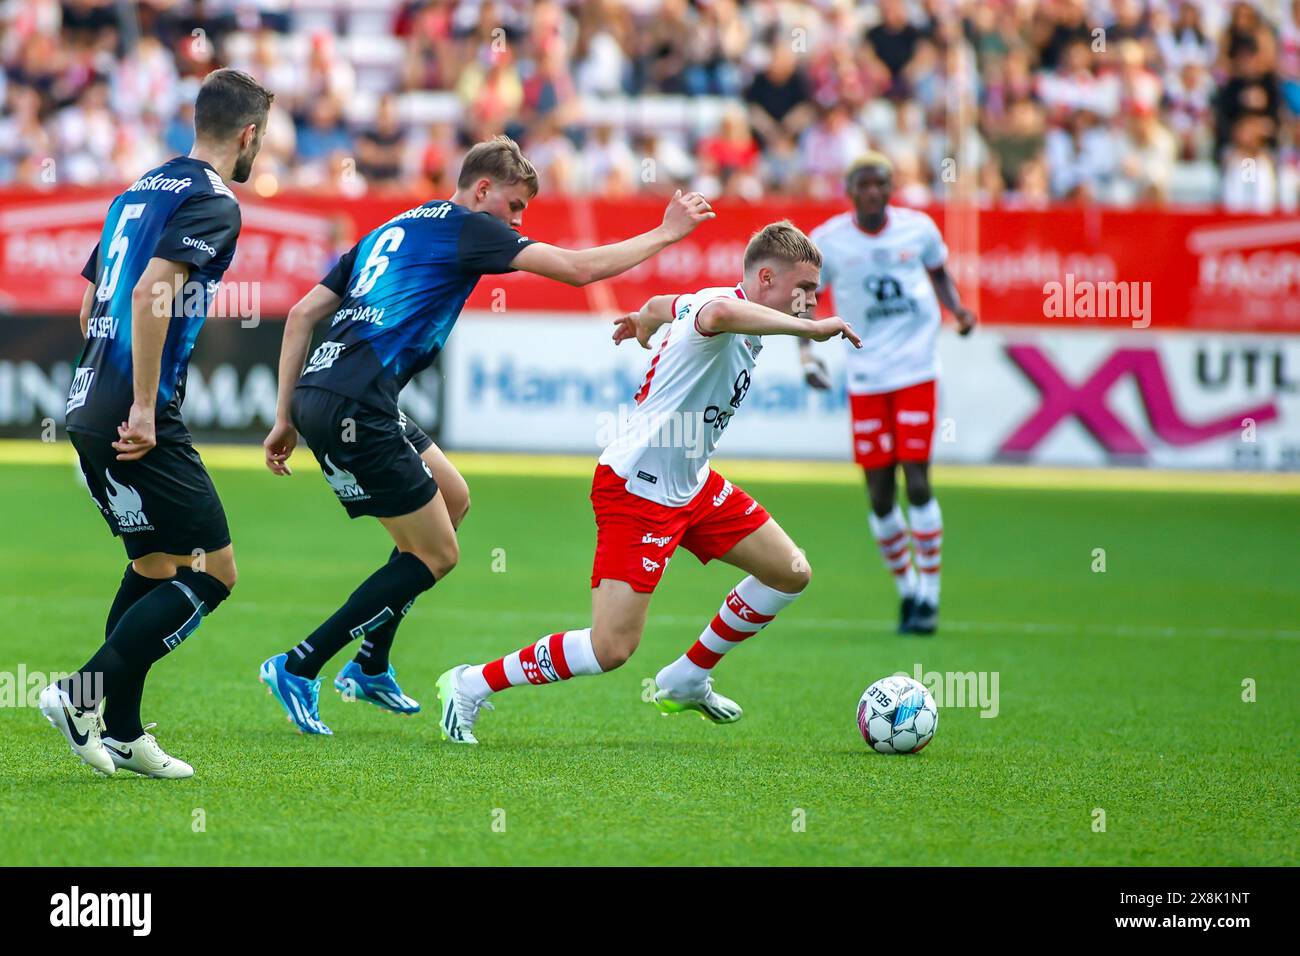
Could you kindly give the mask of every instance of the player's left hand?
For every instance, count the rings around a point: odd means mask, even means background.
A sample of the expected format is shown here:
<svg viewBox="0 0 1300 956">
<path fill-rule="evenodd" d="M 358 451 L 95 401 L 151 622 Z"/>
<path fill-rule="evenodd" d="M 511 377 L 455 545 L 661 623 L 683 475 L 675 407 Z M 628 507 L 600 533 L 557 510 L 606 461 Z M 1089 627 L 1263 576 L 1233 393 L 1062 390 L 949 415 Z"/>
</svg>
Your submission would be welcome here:
<svg viewBox="0 0 1300 956">
<path fill-rule="evenodd" d="M 643 349 L 650 349 L 649 341 L 652 333 L 640 319 L 640 312 L 634 312 L 620 316 L 614 320 L 614 327 L 613 340 L 616 345 L 628 339 L 635 338 Z"/>
<path fill-rule="evenodd" d="M 273 474 L 281 476 L 292 476 L 292 471 L 287 461 L 296 447 L 298 436 L 296 428 L 289 422 L 277 421 L 271 431 L 263 442 L 266 466 Z"/>
<path fill-rule="evenodd" d="M 847 339 L 855 348 L 860 349 L 862 345 L 861 340 L 850 324 L 838 317 L 831 317 L 822 319 L 812 320 L 813 333 L 807 337 L 818 342 L 823 342 L 837 336 Z"/>
<path fill-rule="evenodd" d="M 716 216 L 706 199 L 699 192 L 691 192 L 684 195 L 678 189 L 665 210 L 662 226 L 667 232 L 672 242 L 679 241 L 691 233 L 700 223 Z"/>
<path fill-rule="evenodd" d="M 958 327 L 959 335 L 966 336 L 974 329 L 978 322 L 976 314 L 970 310 L 964 307 L 957 310 L 954 314 Z"/>
<path fill-rule="evenodd" d="M 133 461 L 141 458 L 156 446 L 156 437 L 154 417 L 155 411 L 152 407 L 147 408 L 134 404 L 130 408 L 127 421 L 118 425 L 119 440 L 112 443 L 112 447 L 118 451 L 117 461 Z"/>
</svg>

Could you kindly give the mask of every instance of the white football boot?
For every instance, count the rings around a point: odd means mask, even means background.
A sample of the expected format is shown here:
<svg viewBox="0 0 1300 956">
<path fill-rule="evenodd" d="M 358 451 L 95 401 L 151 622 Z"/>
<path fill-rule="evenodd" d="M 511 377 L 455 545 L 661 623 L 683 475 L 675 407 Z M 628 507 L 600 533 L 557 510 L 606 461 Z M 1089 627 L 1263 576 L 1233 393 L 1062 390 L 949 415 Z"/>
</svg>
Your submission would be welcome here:
<svg viewBox="0 0 1300 956">
<path fill-rule="evenodd" d="M 50 724 L 62 733 L 75 755 L 97 772 L 110 776 L 115 770 L 114 762 L 102 742 L 100 708 L 80 711 L 73 706 L 70 697 L 56 684 L 50 684 L 39 695 L 39 708 Z"/>
<path fill-rule="evenodd" d="M 493 705 L 485 698 L 475 698 L 465 690 L 460 679 L 468 665 L 460 665 L 445 672 L 439 677 L 436 685 L 438 698 L 441 703 L 440 723 L 442 737 L 455 743 L 474 745 L 478 743 L 473 731 L 481 709 L 494 710 Z"/>
<path fill-rule="evenodd" d="M 191 765 L 166 753 L 158 744 L 154 736 L 148 731 L 157 724 L 151 723 L 144 727 L 144 734 L 132 741 L 119 741 L 110 737 L 104 737 L 102 742 L 116 768 L 127 770 L 149 777 L 164 779 L 178 779 L 192 777 L 194 772 Z"/>
<path fill-rule="evenodd" d="M 698 712 L 702 718 L 717 723 L 732 723 L 743 717 L 743 710 L 738 703 L 714 691 L 712 677 L 706 677 L 702 684 L 694 687 L 682 688 L 663 687 L 660 683 L 663 671 L 656 679 L 657 690 L 653 700 L 664 716 L 689 711 Z"/>
</svg>

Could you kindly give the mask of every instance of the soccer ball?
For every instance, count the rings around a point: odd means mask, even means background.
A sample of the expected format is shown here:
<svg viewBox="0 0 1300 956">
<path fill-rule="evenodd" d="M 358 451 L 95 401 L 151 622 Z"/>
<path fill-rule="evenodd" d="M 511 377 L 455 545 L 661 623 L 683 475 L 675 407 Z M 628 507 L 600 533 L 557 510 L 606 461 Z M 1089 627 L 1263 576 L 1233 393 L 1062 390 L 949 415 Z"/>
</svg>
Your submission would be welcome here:
<svg viewBox="0 0 1300 956">
<path fill-rule="evenodd" d="M 937 726 L 937 707 L 931 694 L 921 683 L 907 676 L 894 675 L 877 680 L 865 691 L 860 700 L 857 713 L 858 727 L 867 744 L 879 753 L 888 754 L 917 753 L 930 742 Z"/>
</svg>

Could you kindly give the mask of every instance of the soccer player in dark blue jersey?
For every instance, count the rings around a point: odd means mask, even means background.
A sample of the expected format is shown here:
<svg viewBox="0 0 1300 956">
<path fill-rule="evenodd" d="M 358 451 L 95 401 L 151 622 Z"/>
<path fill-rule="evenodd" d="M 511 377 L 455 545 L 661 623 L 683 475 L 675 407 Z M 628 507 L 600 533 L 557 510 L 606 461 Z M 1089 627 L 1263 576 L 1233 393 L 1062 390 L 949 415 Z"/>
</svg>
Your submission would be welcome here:
<svg viewBox="0 0 1300 956">
<path fill-rule="evenodd" d="M 415 713 L 420 705 L 402 692 L 388 658 L 396 628 L 416 597 L 452 570 L 458 561 L 456 526 L 469 504 L 465 480 L 424 434 L 403 421 L 397 402 L 402 387 L 436 358 L 480 276 L 520 270 L 579 286 L 628 271 L 715 215 L 700 194 L 674 195 L 659 227 L 625 241 L 586 250 L 568 250 L 532 240 L 519 234 L 525 209 L 538 190 L 537 173 L 512 140 L 503 136 L 473 146 L 466 156 L 451 200 L 433 200 L 403 213 L 368 234 L 288 313 L 280 361 L 277 423 L 265 441 L 267 467 L 278 476 L 290 474 L 288 460 L 301 433 L 320 462 L 326 480 L 351 517 L 377 516 L 396 544 L 388 562 L 368 577 L 335 614 L 297 645 L 264 661 L 259 674 L 301 733 L 330 734 L 319 713 L 319 670 L 350 641 L 361 639 L 361 649 L 334 681 L 346 699 L 363 699 L 393 712 Z M 313 325 L 332 315 L 327 338 L 307 357 Z"/>
<path fill-rule="evenodd" d="M 113 534 L 121 537 L 130 561 L 108 615 L 104 643 L 71 679 L 48 686 L 41 696 L 41 710 L 86 764 L 107 775 L 120 768 L 155 777 L 189 777 L 191 766 L 166 754 L 141 724 L 140 706 L 145 679 L 152 665 L 184 641 L 229 594 L 237 574 L 223 507 L 180 415 L 188 362 L 217 286 L 233 258 L 241 224 L 239 205 L 228 183 L 246 181 L 261 144 L 273 95 L 244 73 L 219 69 L 205 78 L 195 103 L 195 144 L 189 156 L 178 157 L 143 175 L 111 203 L 99 242 L 82 272 L 88 283 L 79 317 L 87 340 L 77 364 L 66 407 L 67 428 L 91 494 Z"/>
</svg>

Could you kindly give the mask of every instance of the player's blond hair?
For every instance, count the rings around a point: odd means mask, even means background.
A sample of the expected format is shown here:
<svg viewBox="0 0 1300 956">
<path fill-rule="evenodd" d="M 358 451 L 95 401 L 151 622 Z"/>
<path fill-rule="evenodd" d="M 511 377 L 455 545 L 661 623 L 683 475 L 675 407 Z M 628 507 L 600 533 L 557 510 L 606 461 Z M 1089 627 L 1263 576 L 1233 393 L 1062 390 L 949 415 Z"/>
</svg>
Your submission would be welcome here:
<svg viewBox="0 0 1300 956">
<path fill-rule="evenodd" d="M 501 185 L 526 184 L 533 195 L 537 194 L 539 187 L 538 173 L 514 140 L 504 135 L 500 135 L 477 144 L 469 150 L 463 161 L 457 183 L 459 189 L 468 189 L 480 178 L 486 177 Z"/>
<path fill-rule="evenodd" d="M 879 168 L 892 175 L 893 171 L 893 162 L 883 153 L 876 151 L 870 151 L 856 158 L 849 166 L 845 174 L 845 181 L 850 183 L 859 171 L 869 168 Z"/>
<path fill-rule="evenodd" d="M 759 262 L 776 261 L 789 265 L 803 262 L 809 263 L 820 269 L 822 262 L 822 255 L 810 238 L 788 220 L 782 220 L 767 225 L 752 236 L 744 253 L 743 266 L 746 273 Z"/>
</svg>

